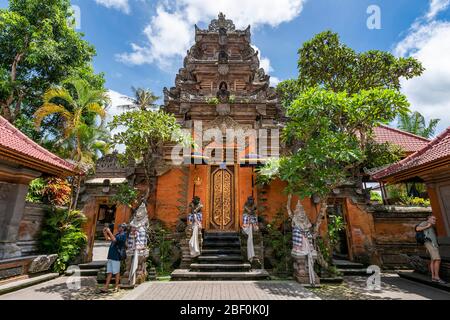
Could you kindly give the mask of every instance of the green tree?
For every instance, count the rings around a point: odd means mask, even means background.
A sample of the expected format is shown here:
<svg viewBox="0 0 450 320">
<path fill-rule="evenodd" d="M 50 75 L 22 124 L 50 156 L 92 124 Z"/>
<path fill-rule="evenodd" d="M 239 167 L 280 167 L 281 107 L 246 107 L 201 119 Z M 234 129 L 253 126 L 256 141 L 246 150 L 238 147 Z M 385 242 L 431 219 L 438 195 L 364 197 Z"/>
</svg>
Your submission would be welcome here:
<svg viewBox="0 0 450 320">
<path fill-rule="evenodd" d="M 67 87 L 54 87 L 46 92 L 43 99 L 44 103 L 34 114 L 36 128 L 39 129 L 43 120 L 47 117 L 56 114 L 62 118 L 62 133 L 60 141 L 64 142 L 67 146 L 67 150 L 70 150 L 70 158 L 81 164 L 92 164 L 94 159 L 92 151 L 90 148 L 93 145 L 87 145 L 83 142 L 95 136 L 95 129 L 86 123 L 86 119 L 93 115 L 99 115 L 103 120 L 106 116 L 106 112 L 104 106 L 108 104 L 109 100 L 106 91 L 91 88 L 87 81 L 80 79 L 71 79 L 64 82 Z"/>
<path fill-rule="evenodd" d="M 0 9 L 0 114 L 13 123 L 23 111 L 29 117 L 42 103 L 42 96 L 51 86 L 58 85 L 65 79 L 75 76 L 84 78 L 98 88 L 103 86 L 104 82 L 103 75 L 94 75 L 90 62 L 95 54 L 95 50 L 89 43 L 82 39 L 83 35 L 72 28 L 68 20 L 73 19 L 69 0 L 9 0 L 9 9 Z"/>
<path fill-rule="evenodd" d="M 336 92 L 346 92 L 350 95 L 358 93 L 362 90 L 368 90 L 376 88 L 399 90 L 401 78 L 409 79 L 421 75 L 424 69 L 421 63 L 413 58 L 397 58 L 388 52 L 374 50 L 358 53 L 341 42 L 338 34 L 331 31 L 326 31 L 316 35 L 313 39 L 304 43 L 298 52 L 299 56 L 298 64 L 299 78 L 281 82 L 277 88 L 283 106 L 288 107 L 303 90 L 312 87 L 319 87 Z"/>
<path fill-rule="evenodd" d="M 161 159 L 161 154 L 162 148 L 165 143 L 176 142 L 181 142 L 181 129 L 175 117 L 171 114 L 161 111 L 134 110 L 115 116 L 109 126 L 112 131 L 118 130 L 119 132 L 113 135 L 113 143 L 116 145 L 125 145 L 125 152 L 121 157 L 124 162 L 133 161 L 141 162 L 143 167 L 148 188 L 148 193 L 150 192 L 152 177 L 154 177 L 155 168 L 157 161 Z"/>
<path fill-rule="evenodd" d="M 418 112 L 414 112 L 409 114 L 400 115 L 398 119 L 398 128 L 407 132 L 427 138 L 432 138 L 436 132 L 436 128 L 440 121 L 440 119 L 430 119 L 429 123 L 427 124 L 425 119 L 423 115 Z"/>
<path fill-rule="evenodd" d="M 93 166 L 96 155 L 94 147 L 100 147 L 101 142 L 95 140 L 96 134 L 96 130 L 101 130 L 102 126 L 98 127 L 94 127 L 85 120 L 92 119 L 94 115 L 100 116 L 102 120 L 106 117 L 106 112 L 104 106 L 109 103 L 109 98 L 105 90 L 92 89 L 87 81 L 80 79 L 70 79 L 64 82 L 66 87 L 61 86 L 50 89 L 45 93 L 43 105 L 35 112 L 34 117 L 36 129 L 39 130 L 42 122 L 47 116 L 57 115 L 62 118 L 62 123 L 60 138 L 56 143 L 70 154 L 70 158 L 76 162 L 79 169 L 85 170 Z M 70 204 L 71 209 L 77 207 L 78 199 L 80 190 L 81 178 L 72 179 L 72 196 Z"/>
<path fill-rule="evenodd" d="M 306 89 L 287 109 L 286 114 L 289 120 L 283 134 L 283 139 L 287 144 L 292 146 L 291 153 L 277 161 L 272 161 L 259 173 L 267 175 L 271 178 L 278 177 L 287 182 L 286 193 L 297 195 L 301 198 L 315 198 L 320 199 L 320 213 L 314 225 L 314 236 L 318 237 L 321 224 L 326 215 L 328 199 L 333 190 L 347 183 L 353 183 L 360 170 L 361 165 L 367 160 L 366 153 L 367 142 L 374 128 L 381 123 L 391 122 L 399 113 L 405 113 L 408 109 L 408 103 L 405 97 L 396 90 L 382 89 L 363 90 L 359 93 L 349 96 L 346 92 L 338 93 L 320 88 Z M 324 267 L 328 267 L 327 263 L 321 256 L 319 260 Z"/>
<path fill-rule="evenodd" d="M 158 105 L 155 102 L 161 99 L 153 93 L 150 89 L 136 88 L 132 87 L 133 92 L 135 97 L 127 99 L 132 103 L 130 104 L 121 106 L 121 107 L 132 110 L 150 111 L 156 109 Z"/>
<path fill-rule="evenodd" d="M 360 175 L 361 166 L 368 163 L 368 154 L 383 151 L 383 148 L 373 148 L 373 128 L 383 123 L 390 123 L 400 114 L 407 114 L 409 105 L 406 98 L 400 92 L 400 78 L 410 78 L 420 75 L 424 69 L 418 61 L 412 58 L 396 58 L 390 53 L 375 50 L 359 53 L 341 43 L 337 34 L 327 31 L 317 35 L 299 50 L 299 78 L 279 83 L 277 90 L 289 122 L 283 132 L 283 139 L 291 148 L 291 153 L 277 161 L 272 161 L 260 171 L 260 175 L 266 175 L 259 180 L 265 182 L 277 176 L 288 183 L 287 190 L 289 195 L 295 194 L 303 198 L 313 197 L 320 200 L 321 208 L 318 218 L 314 225 L 314 235 L 318 237 L 320 225 L 326 214 L 328 198 L 332 191 L 345 183 L 355 181 L 355 177 Z M 390 156 L 383 159 L 389 162 Z"/>
</svg>

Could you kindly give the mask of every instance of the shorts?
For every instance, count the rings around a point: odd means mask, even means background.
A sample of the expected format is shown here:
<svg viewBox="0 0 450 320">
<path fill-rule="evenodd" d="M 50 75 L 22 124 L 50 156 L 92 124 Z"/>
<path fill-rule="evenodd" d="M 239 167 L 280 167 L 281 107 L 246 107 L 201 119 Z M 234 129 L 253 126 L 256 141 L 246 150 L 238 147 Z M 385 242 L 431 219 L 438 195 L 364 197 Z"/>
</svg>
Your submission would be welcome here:
<svg viewBox="0 0 450 320">
<path fill-rule="evenodd" d="M 107 274 L 111 273 L 111 274 L 115 275 L 120 273 L 120 269 L 121 265 L 120 261 L 117 261 L 109 259 L 107 262 L 107 267 L 106 272 Z"/>
<path fill-rule="evenodd" d="M 441 255 L 440 257 L 439 249 L 434 246 L 433 246 L 432 242 L 428 241 L 426 243 L 425 241 L 425 246 L 429 254 L 432 261 L 439 260 L 441 260 Z"/>
</svg>

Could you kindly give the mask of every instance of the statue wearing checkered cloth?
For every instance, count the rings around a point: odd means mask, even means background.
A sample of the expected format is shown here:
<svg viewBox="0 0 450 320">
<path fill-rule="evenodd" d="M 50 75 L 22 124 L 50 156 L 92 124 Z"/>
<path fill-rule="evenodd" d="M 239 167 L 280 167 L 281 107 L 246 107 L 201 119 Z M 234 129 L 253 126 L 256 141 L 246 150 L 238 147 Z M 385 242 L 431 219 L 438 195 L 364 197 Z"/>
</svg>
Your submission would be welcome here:
<svg viewBox="0 0 450 320">
<path fill-rule="evenodd" d="M 188 221 L 192 229 L 192 235 L 189 241 L 189 245 L 191 257 L 195 258 L 201 255 L 201 251 L 200 244 L 199 234 L 202 228 L 202 223 L 203 217 L 202 212 L 203 206 L 201 202 L 199 197 L 194 197 L 190 205 L 189 206 L 190 210 L 190 214 L 188 216 Z"/>
<path fill-rule="evenodd" d="M 256 257 L 254 249 L 253 240 L 253 233 L 259 230 L 258 222 L 258 218 L 256 212 L 257 208 L 254 199 L 251 195 L 247 200 L 244 207 L 243 214 L 243 225 L 242 229 L 244 233 L 248 236 L 247 245 L 247 258 L 250 262 Z"/>
<path fill-rule="evenodd" d="M 313 234 L 311 233 L 312 225 L 300 201 L 299 200 L 293 213 L 291 209 L 291 194 L 288 198 L 287 209 L 292 222 L 293 236 L 293 248 L 291 254 L 294 259 L 294 268 L 295 272 L 294 274 L 297 280 L 301 283 L 308 283 L 312 285 L 319 283 L 319 280 L 314 271 L 314 262 L 317 257 L 317 252 L 314 248 L 313 241 Z"/>
</svg>

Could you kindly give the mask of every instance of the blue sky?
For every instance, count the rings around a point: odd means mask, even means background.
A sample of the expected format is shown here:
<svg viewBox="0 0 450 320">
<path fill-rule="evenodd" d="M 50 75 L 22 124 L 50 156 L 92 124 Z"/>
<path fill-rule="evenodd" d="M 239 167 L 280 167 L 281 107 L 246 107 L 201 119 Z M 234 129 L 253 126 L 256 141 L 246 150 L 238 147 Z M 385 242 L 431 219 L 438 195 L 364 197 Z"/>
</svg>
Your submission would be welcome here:
<svg viewBox="0 0 450 320">
<path fill-rule="evenodd" d="M 412 104 L 412 109 L 420 111 L 428 117 L 441 118 L 440 131 L 450 125 L 450 62 L 447 56 L 450 51 L 450 0 L 251 0 L 71 0 L 81 9 L 81 30 L 89 42 L 95 45 L 97 53 L 94 63 L 95 70 L 106 74 L 107 86 L 112 92 L 113 99 L 117 102 L 119 94 L 131 95 L 131 86 L 150 88 L 160 96 L 164 86 L 173 86 L 176 72 L 182 64 L 182 56 L 192 44 L 195 22 L 201 27 L 206 27 L 212 18 L 221 10 L 239 26 L 252 24 L 253 44 L 260 49 L 264 68 L 273 76 L 274 82 L 294 77 L 297 73 L 297 51 L 301 44 L 319 32 L 330 29 L 339 33 L 343 42 L 358 51 L 377 49 L 390 51 L 399 56 L 415 56 L 423 62 L 427 70 L 422 78 L 404 82 L 404 91 Z M 370 30 L 367 26 L 367 7 L 377 5 L 381 11 L 381 29 Z M 0 7 L 7 7 L 7 0 L 0 0 Z"/>
</svg>

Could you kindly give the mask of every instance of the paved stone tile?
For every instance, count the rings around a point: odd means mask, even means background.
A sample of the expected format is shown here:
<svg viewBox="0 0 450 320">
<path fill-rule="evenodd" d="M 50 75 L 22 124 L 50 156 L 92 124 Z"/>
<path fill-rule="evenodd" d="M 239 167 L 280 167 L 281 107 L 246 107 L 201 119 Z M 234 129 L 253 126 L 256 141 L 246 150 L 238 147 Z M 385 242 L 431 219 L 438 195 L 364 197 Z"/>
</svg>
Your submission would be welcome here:
<svg viewBox="0 0 450 320">
<path fill-rule="evenodd" d="M 315 289 L 310 290 L 325 300 L 450 300 L 450 293 L 445 291 L 441 290 L 415 282 L 401 278 L 395 274 L 383 274 L 381 280 L 381 291 L 371 291 L 367 289 L 367 277 L 345 277 L 345 282 L 340 285 L 328 285 Z"/>
<path fill-rule="evenodd" d="M 24 289 L 0 296 L 0 300 L 112 300 L 119 299 L 129 291 L 121 290 L 117 293 L 113 293 L 103 294 L 97 293 L 97 284 L 96 277 L 81 277 L 81 289 L 72 289 L 67 286 L 67 280 L 71 277 L 59 277 L 59 278 Z"/>
<path fill-rule="evenodd" d="M 233 281 L 227 282 L 198 281 L 196 282 L 151 282 L 143 284 L 126 295 L 121 299 L 128 300 L 167 300 L 171 299 L 178 300 L 306 300 L 319 300 L 317 296 L 296 282 L 285 281 L 237 282 Z"/>
</svg>

